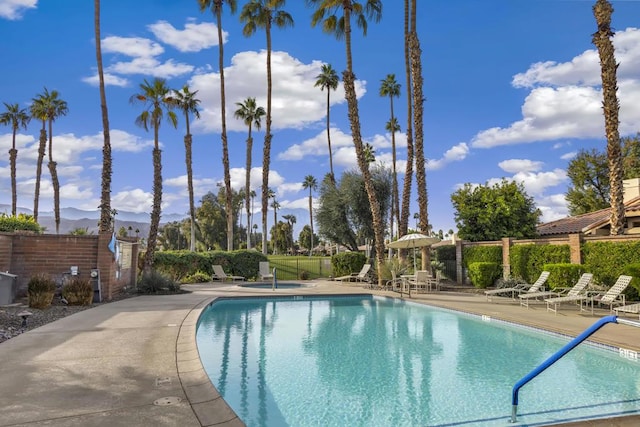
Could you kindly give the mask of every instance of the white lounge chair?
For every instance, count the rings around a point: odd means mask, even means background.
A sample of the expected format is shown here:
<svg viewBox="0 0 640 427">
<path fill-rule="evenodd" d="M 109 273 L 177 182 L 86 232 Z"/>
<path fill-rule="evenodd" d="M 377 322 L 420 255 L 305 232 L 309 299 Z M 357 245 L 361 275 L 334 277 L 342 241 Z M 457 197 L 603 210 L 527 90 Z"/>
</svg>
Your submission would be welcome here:
<svg viewBox="0 0 640 427">
<path fill-rule="evenodd" d="M 368 274 L 372 264 L 364 264 L 360 272 L 356 273 L 352 273 L 349 275 L 338 277 L 337 276 L 334 280 L 343 282 L 347 281 L 348 282 L 354 281 L 359 282 L 368 282 Z"/>
<path fill-rule="evenodd" d="M 527 293 L 532 293 L 541 291 L 548 278 L 550 273 L 546 271 L 543 271 L 538 278 L 534 283 L 530 285 L 526 284 L 522 284 L 511 287 L 502 288 L 484 291 L 488 301 L 491 301 L 492 296 L 498 296 L 502 294 L 511 294 L 511 298 L 515 298 L 516 294 Z"/>
<path fill-rule="evenodd" d="M 636 314 L 640 314 L 640 303 L 632 303 L 634 304 L 625 305 L 618 307 L 613 308 L 613 309 L 616 313 L 616 315 L 620 315 L 620 313 Z M 640 320 L 640 315 L 639 318 Z"/>
<path fill-rule="evenodd" d="M 273 280 L 274 277 L 270 270 L 269 266 L 269 262 L 265 262 L 260 262 L 259 265 L 259 270 L 260 280 Z"/>
<path fill-rule="evenodd" d="M 232 281 L 237 281 L 235 280 L 244 281 L 245 279 L 246 278 L 242 276 L 228 275 L 224 272 L 222 265 L 213 265 L 213 271 L 212 280 L 219 280 L 223 282 L 229 279 Z"/>
<path fill-rule="evenodd" d="M 546 298 L 557 297 L 561 296 L 562 292 L 555 290 L 553 291 L 543 291 L 539 292 L 523 293 L 518 296 L 520 300 L 520 305 L 529 308 L 529 301 L 534 300 L 541 298 Z M 584 273 L 574 287 L 579 286 L 582 290 L 589 284 L 591 280 L 593 275 L 590 273 Z"/>
<path fill-rule="evenodd" d="M 622 292 L 627 288 L 633 278 L 627 275 L 620 275 L 612 287 L 603 294 L 598 294 L 590 297 L 592 312 L 595 304 L 602 305 L 608 305 L 612 313 L 615 305 L 625 305 L 625 296 Z"/>
<path fill-rule="evenodd" d="M 584 273 L 575 285 L 563 296 L 559 296 L 545 299 L 548 311 L 552 311 L 556 314 L 559 305 L 566 302 L 575 302 L 580 305 L 580 309 L 582 312 L 582 302 L 589 299 L 589 297 L 586 291 L 592 279 L 593 275 L 590 273 Z"/>
</svg>

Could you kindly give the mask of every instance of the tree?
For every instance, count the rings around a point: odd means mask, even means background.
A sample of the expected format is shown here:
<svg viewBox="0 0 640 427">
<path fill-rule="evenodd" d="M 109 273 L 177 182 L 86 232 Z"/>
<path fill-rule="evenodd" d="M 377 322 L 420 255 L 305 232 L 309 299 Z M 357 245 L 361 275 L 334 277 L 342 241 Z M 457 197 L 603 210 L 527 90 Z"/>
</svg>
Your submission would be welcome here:
<svg viewBox="0 0 640 427">
<path fill-rule="evenodd" d="M 329 157 L 331 179 L 335 184 L 335 178 L 332 160 L 332 152 L 330 134 L 330 92 L 337 89 L 339 82 L 339 78 L 336 72 L 330 64 L 323 64 L 321 68 L 321 73 L 316 77 L 316 81 L 314 87 L 320 87 L 322 90 L 327 89 L 326 120 L 326 124 L 327 138 Z"/>
<path fill-rule="evenodd" d="M 184 114 L 186 127 L 186 133 L 184 138 L 185 150 L 185 157 L 187 173 L 187 179 L 189 199 L 189 211 L 191 224 L 190 229 L 191 236 L 190 243 L 190 251 L 195 251 L 195 209 L 193 183 L 192 158 L 192 136 L 190 133 L 190 117 L 192 113 L 198 120 L 200 117 L 198 107 L 200 100 L 195 97 L 198 91 L 190 92 L 188 85 L 184 85 L 181 91 L 177 90 L 173 90 L 173 100 L 175 104 Z"/>
<path fill-rule="evenodd" d="M 609 195 L 610 188 L 606 154 L 599 152 L 595 149 L 589 151 L 585 150 L 580 150 L 574 159 L 571 160 L 567 169 L 567 174 L 571 181 L 571 185 L 565 195 L 565 198 L 568 204 L 569 214 L 573 216 L 587 213 L 602 209 L 610 206 Z"/>
<path fill-rule="evenodd" d="M 222 21 L 221 17 L 223 4 L 226 2 L 232 14 L 235 13 L 237 6 L 236 0 L 198 0 L 200 11 L 203 12 L 210 8 L 216 18 L 219 53 L 220 90 L 221 98 L 221 134 L 223 157 L 224 179 L 226 194 L 226 209 L 227 215 L 226 219 L 227 231 L 227 246 L 228 250 L 233 250 L 233 238 L 232 195 L 228 145 L 226 127 L 226 106 L 225 91 L 224 68 L 224 43 L 222 33 Z"/>
<path fill-rule="evenodd" d="M 253 142 L 252 133 L 252 126 L 255 125 L 257 131 L 260 129 L 262 119 L 266 113 L 263 107 L 257 106 L 255 98 L 249 97 L 243 102 L 237 102 L 238 109 L 234 113 L 234 117 L 241 120 L 248 128 L 246 159 L 245 192 L 245 202 L 248 221 L 247 232 L 247 249 L 251 249 L 251 242 L 250 209 L 252 205 L 250 199 L 252 192 L 255 196 L 255 192 L 250 189 L 250 178 L 252 162 L 252 146 Z"/>
<path fill-rule="evenodd" d="M 172 91 L 166 84 L 166 80 L 157 78 L 150 83 L 145 78 L 144 83 L 139 85 L 140 91 L 129 99 L 133 103 L 143 104 L 143 112 L 136 118 L 135 123 L 147 131 L 152 128 L 154 136 L 153 163 L 154 176 L 153 181 L 153 204 L 150 219 L 150 228 L 147 243 L 147 249 L 144 259 L 143 270 L 144 274 L 149 274 L 153 267 L 159 225 L 161 213 L 162 195 L 162 172 L 161 151 L 159 147 L 159 129 L 162 121 L 165 117 L 173 127 L 177 127 L 177 116 L 173 110 L 176 101 L 171 97 Z"/>
<path fill-rule="evenodd" d="M 297 220 L 295 216 L 296 215 L 289 214 L 287 215 L 283 215 L 283 219 L 287 220 L 286 221 L 289 226 L 287 232 L 288 232 L 287 237 L 289 244 L 291 255 L 295 255 L 296 252 L 295 247 L 295 243 L 293 237 L 293 226 L 296 222 Z"/>
<path fill-rule="evenodd" d="M 624 233 L 625 215 L 623 196 L 623 174 L 619 130 L 618 131 L 619 121 L 619 102 L 617 96 L 617 78 L 616 74 L 618 65 L 615 60 L 614 47 L 611 39 L 614 35 L 610 25 L 613 8 L 608 0 L 597 0 L 593 7 L 593 11 L 599 30 L 593 34 L 592 42 L 597 47 L 600 59 L 603 100 L 603 109 L 607 142 L 607 153 L 609 172 L 611 213 L 610 220 L 611 226 L 610 235 L 619 235 Z"/>
<path fill-rule="evenodd" d="M 18 104 L 10 104 L 4 103 L 6 110 L 4 113 L 0 114 L 0 124 L 11 126 L 12 132 L 12 147 L 9 151 L 12 195 L 12 208 L 11 213 L 14 218 L 17 214 L 17 195 L 16 172 L 17 155 L 16 142 L 16 137 L 17 131 L 21 128 L 26 129 L 30 119 L 30 117 L 26 109 L 20 109 Z"/>
<path fill-rule="evenodd" d="M 223 248 L 226 243 L 226 228 L 224 204 L 220 202 L 220 198 L 215 196 L 212 192 L 208 192 L 201 198 L 200 205 L 196 209 L 196 214 L 197 222 L 199 226 L 197 232 L 199 232 L 198 240 L 197 244 L 199 248 L 205 251 Z"/>
<path fill-rule="evenodd" d="M 397 219 L 397 223 L 399 223 L 399 211 L 398 188 L 396 165 L 396 145 L 395 136 L 396 132 L 400 131 L 400 127 L 394 113 L 393 97 L 400 97 L 400 91 L 401 85 L 395 80 L 395 74 L 388 74 L 385 79 L 381 80 L 381 85 L 379 91 L 379 95 L 382 97 L 388 97 L 390 101 L 390 119 L 386 124 L 385 129 L 391 133 L 392 147 L 392 164 L 393 178 L 392 199 L 390 219 L 391 227 L 391 233 L 393 233 L 393 220 L 395 215 Z"/>
<path fill-rule="evenodd" d="M 94 0 L 94 26 L 96 49 L 97 73 L 98 71 L 101 112 L 103 128 L 103 145 L 102 162 L 101 185 L 101 193 L 99 233 L 111 233 L 110 224 L 111 200 L 110 196 L 111 190 L 112 166 L 112 154 L 110 140 L 110 131 L 105 86 L 101 47 L 100 0 Z"/>
<path fill-rule="evenodd" d="M 498 240 L 504 237 L 525 238 L 533 238 L 536 234 L 536 228 L 541 212 L 535 205 L 533 198 L 527 195 L 522 184 L 504 179 L 499 183 L 475 186 L 467 183 L 451 195 L 451 198 L 455 212 L 454 216 L 460 239 L 472 241 L 485 241 Z"/>
<path fill-rule="evenodd" d="M 354 19 L 365 35 L 367 30 L 367 20 L 379 21 L 382 14 L 382 0 L 366 0 L 362 2 L 351 0 L 307 0 L 307 3 L 316 8 L 312 15 L 312 27 L 321 24 L 323 32 L 335 35 L 337 39 L 345 39 L 346 62 L 347 68 L 343 73 L 343 82 L 347 104 L 352 137 L 354 144 L 359 167 L 365 181 L 365 186 L 372 212 L 378 275 L 378 286 L 383 287 L 384 247 L 384 236 L 383 223 L 379 205 L 374 188 L 372 183 L 361 134 L 357 97 L 355 89 L 355 75 L 353 71 L 353 66 L 351 46 L 351 13 L 355 14 Z"/>
<path fill-rule="evenodd" d="M 188 245 L 186 235 L 183 231 L 183 227 L 186 225 L 185 222 L 173 221 L 165 224 L 159 229 L 158 244 L 164 250 L 178 250 L 185 249 Z"/>
<path fill-rule="evenodd" d="M 298 239 L 300 246 L 304 248 L 309 250 L 310 254 L 313 252 L 314 242 L 318 242 L 319 240 L 318 236 L 312 233 L 311 227 L 307 225 L 304 225 L 299 235 Z"/>
<path fill-rule="evenodd" d="M 348 248 L 353 251 L 357 251 L 358 246 L 355 234 L 349 223 L 345 201 L 339 187 L 332 180 L 330 174 L 327 174 L 320 185 L 318 208 L 316 212 L 316 221 L 318 225 L 318 233 L 331 242 L 340 244 Z"/>
<path fill-rule="evenodd" d="M 311 247 L 313 247 L 313 215 L 312 196 L 312 192 L 317 189 L 317 180 L 311 175 L 307 175 L 303 182 L 303 189 L 309 189 L 309 211 L 310 217 L 311 239 L 312 237 L 311 243 Z M 311 251 L 309 255 L 311 257 Z"/>
<path fill-rule="evenodd" d="M 30 107 L 30 114 L 32 118 L 41 121 L 42 125 L 39 136 L 38 154 L 36 168 L 36 176 L 34 196 L 34 206 L 33 213 L 34 221 L 37 222 L 38 218 L 38 214 L 40 190 L 40 186 L 42 171 L 42 164 L 46 151 L 47 137 L 46 124 L 47 120 L 46 111 L 46 106 L 43 99 L 37 97 L 32 99 L 32 103 Z"/>
<path fill-rule="evenodd" d="M 267 231 L 268 193 L 268 179 L 270 163 L 271 142 L 272 136 L 271 132 L 272 112 L 271 104 L 272 98 L 272 83 L 271 60 L 272 43 L 271 40 L 271 29 L 274 24 L 278 28 L 282 28 L 293 26 L 293 19 L 290 14 L 280 9 L 285 6 L 285 0 L 252 0 L 243 7 L 240 16 L 240 20 L 245 23 L 243 30 L 243 34 L 247 37 L 252 36 L 259 27 L 265 30 L 267 46 L 267 58 L 266 62 L 267 74 L 267 97 L 266 120 L 265 134 L 263 150 L 262 183 L 262 210 L 263 244 L 262 252 L 266 255 L 267 247 L 266 237 Z"/>
<path fill-rule="evenodd" d="M 289 245 L 290 240 L 289 237 L 291 233 L 291 226 L 288 222 L 284 222 L 280 221 L 273 226 L 271 230 L 271 240 L 274 254 L 279 253 L 285 254 L 290 246 Z"/>
</svg>

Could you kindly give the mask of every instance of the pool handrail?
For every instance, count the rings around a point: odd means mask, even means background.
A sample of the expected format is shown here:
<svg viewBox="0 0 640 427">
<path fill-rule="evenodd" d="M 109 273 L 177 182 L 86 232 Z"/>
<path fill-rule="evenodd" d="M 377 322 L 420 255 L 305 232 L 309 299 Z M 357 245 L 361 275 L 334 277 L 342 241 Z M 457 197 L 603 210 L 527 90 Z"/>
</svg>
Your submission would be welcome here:
<svg viewBox="0 0 640 427">
<path fill-rule="evenodd" d="M 529 373 L 523 377 L 513 386 L 512 393 L 512 413 L 510 421 L 512 423 L 517 422 L 518 391 L 522 387 L 557 361 L 605 325 L 609 323 L 619 323 L 633 326 L 640 327 L 640 323 L 624 319 L 618 319 L 618 316 L 610 315 L 600 319 L 587 329 L 568 343 L 554 354 L 547 359 Z"/>
</svg>

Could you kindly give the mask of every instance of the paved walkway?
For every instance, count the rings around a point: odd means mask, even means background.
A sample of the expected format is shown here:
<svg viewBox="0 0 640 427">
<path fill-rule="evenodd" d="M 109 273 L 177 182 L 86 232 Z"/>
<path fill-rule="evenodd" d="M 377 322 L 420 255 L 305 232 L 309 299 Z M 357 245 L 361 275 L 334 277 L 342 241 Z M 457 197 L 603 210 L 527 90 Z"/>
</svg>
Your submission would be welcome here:
<svg viewBox="0 0 640 427">
<path fill-rule="evenodd" d="M 243 425 L 212 386 L 202 369 L 195 344 L 195 325 L 201 310 L 215 297 L 260 294 L 274 295 L 272 290 L 244 289 L 229 285 L 207 284 L 186 286 L 193 293 L 170 296 L 143 296 L 127 299 L 86 310 L 26 333 L 0 344 L 0 426 L 216 426 L 227 427 Z M 494 302 L 487 302 L 483 294 L 441 292 L 414 296 L 416 301 L 526 324 L 575 336 L 607 311 L 598 311 L 595 316 L 580 314 L 573 308 L 566 308 L 556 315 L 547 312 L 543 304 L 526 310 L 507 298 L 494 298 Z M 594 340 L 610 345 L 640 352 L 640 329 L 624 325 L 607 325 L 594 335 Z M 296 290 L 282 289 L 275 291 L 280 294 L 323 294 L 372 292 L 361 287 L 338 285 L 333 282 L 317 282 L 315 287 Z M 575 424 L 582 426 L 640 426 L 640 417 Z M 391 292 L 374 292 L 381 295 L 398 296 Z"/>
</svg>

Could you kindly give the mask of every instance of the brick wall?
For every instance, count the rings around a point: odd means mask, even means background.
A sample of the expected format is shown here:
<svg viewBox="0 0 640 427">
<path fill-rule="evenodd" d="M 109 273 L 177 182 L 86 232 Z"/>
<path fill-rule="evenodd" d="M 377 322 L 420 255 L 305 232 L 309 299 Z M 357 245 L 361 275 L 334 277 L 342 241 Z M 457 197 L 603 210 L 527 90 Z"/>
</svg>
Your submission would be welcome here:
<svg viewBox="0 0 640 427">
<path fill-rule="evenodd" d="M 9 271 L 11 266 L 11 258 L 13 238 L 11 234 L 0 233 L 0 271 L 5 272 Z"/>
</svg>

